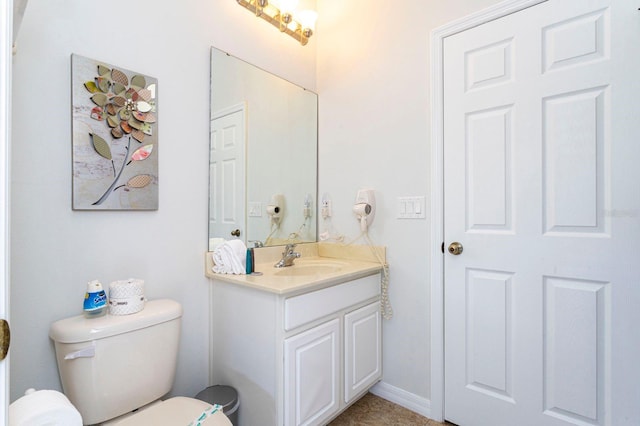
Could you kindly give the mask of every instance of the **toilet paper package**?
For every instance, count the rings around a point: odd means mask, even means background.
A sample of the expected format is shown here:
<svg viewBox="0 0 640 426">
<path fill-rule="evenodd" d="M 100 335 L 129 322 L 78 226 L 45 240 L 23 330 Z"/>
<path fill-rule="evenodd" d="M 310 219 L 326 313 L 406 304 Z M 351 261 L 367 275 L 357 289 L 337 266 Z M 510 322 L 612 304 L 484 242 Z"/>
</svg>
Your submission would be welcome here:
<svg viewBox="0 0 640 426">
<path fill-rule="evenodd" d="M 44 390 L 36 391 L 33 389 L 29 389 L 24 396 L 11 403 L 9 407 L 9 426 L 42 426 L 51 425 L 82 426 L 83 422 L 80 414 L 76 408 L 71 404 L 67 397 L 58 391 L 50 390 Z"/>
<path fill-rule="evenodd" d="M 112 315 L 127 315 L 136 313 L 140 311 L 144 308 L 145 301 L 144 292 L 144 280 L 130 278 L 126 280 L 120 280 L 110 283 L 109 288 L 109 313 Z"/>
</svg>

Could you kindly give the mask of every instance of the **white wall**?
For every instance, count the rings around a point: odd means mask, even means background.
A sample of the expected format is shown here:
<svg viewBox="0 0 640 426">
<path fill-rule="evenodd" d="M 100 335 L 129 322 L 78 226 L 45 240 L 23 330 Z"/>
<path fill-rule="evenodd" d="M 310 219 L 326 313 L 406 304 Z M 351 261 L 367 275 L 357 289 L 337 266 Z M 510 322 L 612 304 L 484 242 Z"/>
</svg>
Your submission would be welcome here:
<svg viewBox="0 0 640 426">
<path fill-rule="evenodd" d="M 115 0 L 105 3 L 81 0 L 30 0 L 17 41 L 18 51 L 14 58 L 11 229 L 11 313 L 12 317 L 11 400 L 18 398 L 28 387 L 60 389 L 53 348 L 47 334 L 50 322 L 80 313 L 86 281 L 97 278 L 106 283 L 116 279 L 136 277 L 145 279 L 147 298 L 171 297 L 184 305 L 183 335 L 174 394 L 193 395 L 208 384 L 208 283 L 204 276 L 203 256 L 207 243 L 210 45 L 215 46 L 310 89 L 315 90 L 315 38 L 304 48 L 229 0 L 159 2 L 152 0 Z M 71 129 L 70 56 L 72 52 L 159 78 L 159 210 L 154 212 L 87 212 L 71 210 Z"/>
<path fill-rule="evenodd" d="M 384 322 L 383 356 L 384 390 L 396 394 L 391 396 L 420 406 L 421 412 L 427 412 L 430 398 L 429 295 L 428 269 L 431 250 L 439 250 L 440 242 L 429 239 L 429 220 L 396 219 L 396 198 L 402 196 L 426 196 L 428 213 L 430 162 L 430 106 L 429 102 L 430 30 L 498 2 L 494 0 L 382 0 L 374 2 L 364 0 L 330 1 L 319 2 L 320 16 L 318 26 L 318 91 L 320 95 L 320 111 L 319 194 L 330 193 L 333 203 L 333 224 L 338 231 L 354 238 L 360 231 L 350 209 L 359 188 L 368 187 L 376 189 L 377 212 L 370 234 L 376 244 L 386 245 L 391 274 L 389 293 L 395 314 L 392 320 Z"/>
<path fill-rule="evenodd" d="M 208 284 L 203 275 L 202 253 L 206 250 L 209 110 L 209 48 L 210 44 L 320 93 L 319 194 L 330 193 L 334 206 L 333 225 L 352 238 L 359 232 L 350 210 L 358 188 L 374 187 L 379 207 L 371 232 L 374 242 L 387 246 L 391 273 L 390 295 L 396 316 L 384 325 L 384 382 L 429 403 L 429 309 L 428 254 L 440 244 L 429 240 L 429 220 L 396 220 L 396 197 L 408 195 L 429 195 L 429 31 L 440 25 L 498 2 L 494 0 L 376 0 L 324 0 L 319 3 L 320 17 L 316 34 L 304 49 L 230 0 L 164 2 L 115 0 L 107 4 L 77 0 L 30 0 L 19 37 L 14 69 L 11 301 L 13 337 L 11 375 L 12 400 L 29 387 L 60 389 L 52 347 L 47 335 L 50 321 L 79 313 L 85 282 L 96 277 L 108 281 L 132 276 L 146 279 L 148 297 L 172 297 L 184 304 L 183 340 L 175 394 L 192 395 L 206 385 L 208 316 L 207 309 Z M 70 53 L 74 52 L 159 78 L 160 125 L 160 209 L 156 212 L 71 212 Z"/>
</svg>

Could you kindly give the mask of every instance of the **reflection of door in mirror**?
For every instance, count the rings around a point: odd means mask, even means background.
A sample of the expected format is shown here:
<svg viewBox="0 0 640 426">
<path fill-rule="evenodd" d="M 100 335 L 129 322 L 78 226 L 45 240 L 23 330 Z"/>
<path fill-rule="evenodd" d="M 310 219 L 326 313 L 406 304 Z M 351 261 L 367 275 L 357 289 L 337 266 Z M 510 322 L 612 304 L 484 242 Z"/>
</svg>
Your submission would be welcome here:
<svg viewBox="0 0 640 426">
<path fill-rule="evenodd" d="M 314 93 L 219 50 L 211 48 L 211 120 L 222 110 L 227 110 L 230 106 L 241 104 L 245 106 L 244 137 L 244 172 L 245 186 L 231 193 L 233 185 L 239 185 L 241 181 L 221 181 L 230 177 L 231 169 L 240 174 L 240 170 L 222 162 L 214 167 L 228 166 L 224 174 L 221 170 L 211 171 L 210 188 L 211 210 L 209 228 L 209 238 L 231 239 L 229 223 L 235 221 L 242 232 L 240 238 L 251 245 L 253 241 L 259 241 L 268 245 L 278 245 L 294 242 L 314 242 L 317 237 L 317 215 L 313 207 L 317 205 L 317 95 Z M 272 221 L 267 211 L 274 194 L 281 194 L 284 210 L 277 222 Z M 214 129 L 212 120 L 212 145 L 214 132 L 222 132 L 222 129 Z"/>
<path fill-rule="evenodd" d="M 211 126 L 210 159 L 209 164 L 210 170 L 209 229 L 217 229 L 220 237 L 227 239 L 238 237 L 244 240 L 245 224 L 245 149 L 246 129 L 245 131 L 246 111 L 246 104 L 238 104 L 222 110 L 216 111 L 212 114 Z"/>
</svg>

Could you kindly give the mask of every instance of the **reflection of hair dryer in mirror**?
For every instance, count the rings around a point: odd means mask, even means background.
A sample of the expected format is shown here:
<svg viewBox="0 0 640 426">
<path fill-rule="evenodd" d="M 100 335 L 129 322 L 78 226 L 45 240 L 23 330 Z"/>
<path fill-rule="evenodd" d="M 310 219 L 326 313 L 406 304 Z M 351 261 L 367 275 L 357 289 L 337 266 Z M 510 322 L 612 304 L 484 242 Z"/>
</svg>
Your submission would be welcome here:
<svg viewBox="0 0 640 426">
<path fill-rule="evenodd" d="M 273 195 L 269 204 L 267 205 L 266 212 L 269 217 L 272 224 L 279 224 L 283 216 L 284 212 L 284 194 L 276 194 Z"/>
<path fill-rule="evenodd" d="M 358 191 L 353 209 L 353 211 L 358 221 L 360 222 L 361 229 L 364 233 L 372 223 L 375 216 L 375 199 L 374 190 L 370 189 L 363 189 Z"/>
</svg>

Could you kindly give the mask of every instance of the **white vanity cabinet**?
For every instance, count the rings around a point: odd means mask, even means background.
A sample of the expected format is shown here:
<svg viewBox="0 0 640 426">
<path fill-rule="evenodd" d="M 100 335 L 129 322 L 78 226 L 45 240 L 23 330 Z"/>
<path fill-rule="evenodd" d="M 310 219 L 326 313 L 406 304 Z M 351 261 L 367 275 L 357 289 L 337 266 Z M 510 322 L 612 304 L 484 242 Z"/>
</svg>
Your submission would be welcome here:
<svg viewBox="0 0 640 426">
<path fill-rule="evenodd" d="M 239 412 L 239 426 L 262 425 L 266 426 L 323 425 L 356 400 L 381 378 L 381 352 L 380 273 L 374 274 L 302 293 L 278 294 L 214 280 L 212 290 L 211 384 L 231 385 L 238 390 L 240 403 Z"/>
<path fill-rule="evenodd" d="M 379 302 L 377 301 L 345 314 L 341 325 L 341 318 L 336 318 L 286 339 L 284 343 L 285 411 L 285 425 L 313 425 L 322 424 L 365 392 L 381 378 L 381 331 Z M 339 397 L 341 389 L 343 398 L 341 402 Z"/>
</svg>

